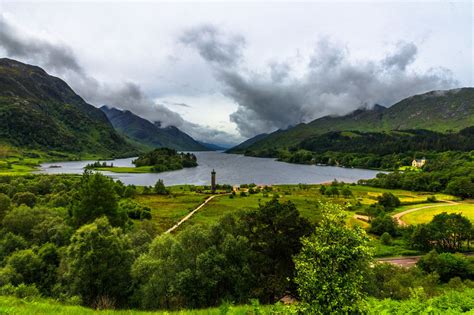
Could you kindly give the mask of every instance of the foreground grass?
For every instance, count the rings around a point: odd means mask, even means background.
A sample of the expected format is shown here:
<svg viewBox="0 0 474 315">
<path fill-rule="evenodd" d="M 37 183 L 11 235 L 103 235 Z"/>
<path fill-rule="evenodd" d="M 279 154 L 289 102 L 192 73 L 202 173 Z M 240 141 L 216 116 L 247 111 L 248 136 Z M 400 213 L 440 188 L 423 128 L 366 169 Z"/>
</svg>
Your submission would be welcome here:
<svg viewBox="0 0 474 315">
<path fill-rule="evenodd" d="M 0 314 L 18 314 L 22 315 L 43 314 L 63 314 L 78 315 L 99 314 L 122 315 L 130 314 L 185 315 L 268 315 L 295 314 L 295 306 L 285 306 L 279 305 L 267 306 L 253 305 L 233 306 L 195 310 L 167 311 L 160 311 L 150 312 L 131 310 L 95 310 L 81 306 L 65 305 L 49 299 L 33 298 L 35 299 L 22 299 L 10 296 L 0 296 Z M 373 298 L 369 298 L 365 304 L 366 314 L 373 314 L 462 314 L 474 314 L 474 289 L 468 288 L 461 291 L 457 291 L 453 290 L 445 292 L 441 295 L 430 298 L 424 298 L 423 292 L 415 290 L 410 299 L 398 301 L 390 299 L 380 300 Z"/>
<path fill-rule="evenodd" d="M 163 311 L 158 311 L 150 312 L 134 310 L 96 310 L 80 306 L 72 305 L 65 305 L 49 299 L 33 298 L 35 299 L 21 299 L 10 296 L 0 296 L 0 314 L 10 315 L 17 314 L 23 315 L 44 314 L 84 315 L 93 314 L 102 314 L 119 315 L 138 314 L 149 315 L 153 314 L 160 315 L 221 315 L 219 314 L 236 315 L 269 314 L 286 314 L 283 306 L 252 306 L 248 305 L 240 306 L 229 306 L 228 311 L 223 313 L 223 308 L 211 308 L 199 310 Z M 278 311 L 276 313 L 272 313 L 272 310 Z"/>
<path fill-rule="evenodd" d="M 436 206 L 432 208 L 423 209 L 407 214 L 402 217 L 402 220 L 408 224 L 417 224 L 430 222 L 434 216 L 443 212 L 452 213 L 460 213 L 465 216 L 469 218 L 474 223 L 474 203 L 463 203 L 458 205 L 444 205 Z"/>
</svg>

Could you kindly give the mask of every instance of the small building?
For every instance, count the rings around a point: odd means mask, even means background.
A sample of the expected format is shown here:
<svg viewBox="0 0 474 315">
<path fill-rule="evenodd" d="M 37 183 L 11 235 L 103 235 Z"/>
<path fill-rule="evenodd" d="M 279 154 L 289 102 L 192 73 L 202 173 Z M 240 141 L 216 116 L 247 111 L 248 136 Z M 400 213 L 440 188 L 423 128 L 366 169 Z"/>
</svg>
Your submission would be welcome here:
<svg viewBox="0 0 474 315">
<path fill-rule="evenodd" d="M 414 159 L 412 162 L 412 167 L 420 168 L 424 166 L 425 165 L 427 160 L 424 158 L 420 159 Z"/>
</svg>

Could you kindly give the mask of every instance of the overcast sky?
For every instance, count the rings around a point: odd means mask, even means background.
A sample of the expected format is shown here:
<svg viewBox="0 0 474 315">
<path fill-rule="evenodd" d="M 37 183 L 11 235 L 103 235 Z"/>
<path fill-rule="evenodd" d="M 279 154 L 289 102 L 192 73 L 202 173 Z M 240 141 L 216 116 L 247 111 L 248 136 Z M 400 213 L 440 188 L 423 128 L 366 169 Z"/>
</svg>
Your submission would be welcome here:
<svg viewBox="0 0 474 315">
<path fill-rule="evenodd" d="M 0 0 L 0 57 L 9 57 L 41 66 L 49 72 L 66 80 L 74 90 L 92 104 L 98 106 L 105 104 L 131 110 L 146 118 L 179 127 L 199 140 L 231 144 L 263 132 L 269 132 L 330 114 L 344 114 L 357 108 L 377 103 L 388 106 L 408 96 L 432 90 L 473 86 L 473 7 L 472 2 L 348 2 L 258 2 L 141 2 L 78 2 L 70 4 L 59 2 L 29 2 Z"/>
</svg>

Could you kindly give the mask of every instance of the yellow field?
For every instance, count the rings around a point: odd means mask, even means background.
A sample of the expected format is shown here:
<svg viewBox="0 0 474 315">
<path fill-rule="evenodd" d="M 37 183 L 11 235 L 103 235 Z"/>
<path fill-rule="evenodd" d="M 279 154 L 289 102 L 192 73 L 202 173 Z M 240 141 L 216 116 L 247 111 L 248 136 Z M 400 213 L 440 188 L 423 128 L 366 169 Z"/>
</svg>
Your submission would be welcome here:
<svg viewBox="0 0 474 315">
<path fill-rule="evenodd" d="M 441 206 L 431 208 L 423 209 L 404 215 L 401 219 L 408 224 L 417 224 L 430 222 L 434 216 L 443 212 L 452 213 L 461 213 L 465 216 L 469 218 L 474 223 L 474 203 L 463 203 L 458 205 L 453 205 Z"/>
</svg>

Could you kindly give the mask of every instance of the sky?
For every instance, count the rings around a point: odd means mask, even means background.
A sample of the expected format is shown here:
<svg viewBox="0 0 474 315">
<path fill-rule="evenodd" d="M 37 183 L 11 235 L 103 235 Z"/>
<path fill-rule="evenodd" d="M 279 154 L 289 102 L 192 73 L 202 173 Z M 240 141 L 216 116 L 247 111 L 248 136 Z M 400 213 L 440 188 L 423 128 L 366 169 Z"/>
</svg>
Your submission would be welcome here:
<svg viewBox="0 0 474 315">
<path fill-rule="evenodd" d="M 40 66 L 51 74 L 61 77 L 84 99 L 95 106 L 107 105 L 130 110 L 147 119 L 178 127 L 198 140 L 227 145 L 232 145 L 258 134 L 271 132 L 328 115 L 343 115 L 358 108 L 371 107 L 375 104 L 390 106 L 404 98 L 429 91 L 474 86 L 473 2 L 433 1 L 408 2 L 404 1 L 291 2 L 279 1 L 210 1 L 206 2 L 160 1 L 86 1 L 70 2 L 14 1 L 0 0 L 0 55 Z"/>
</svg>

